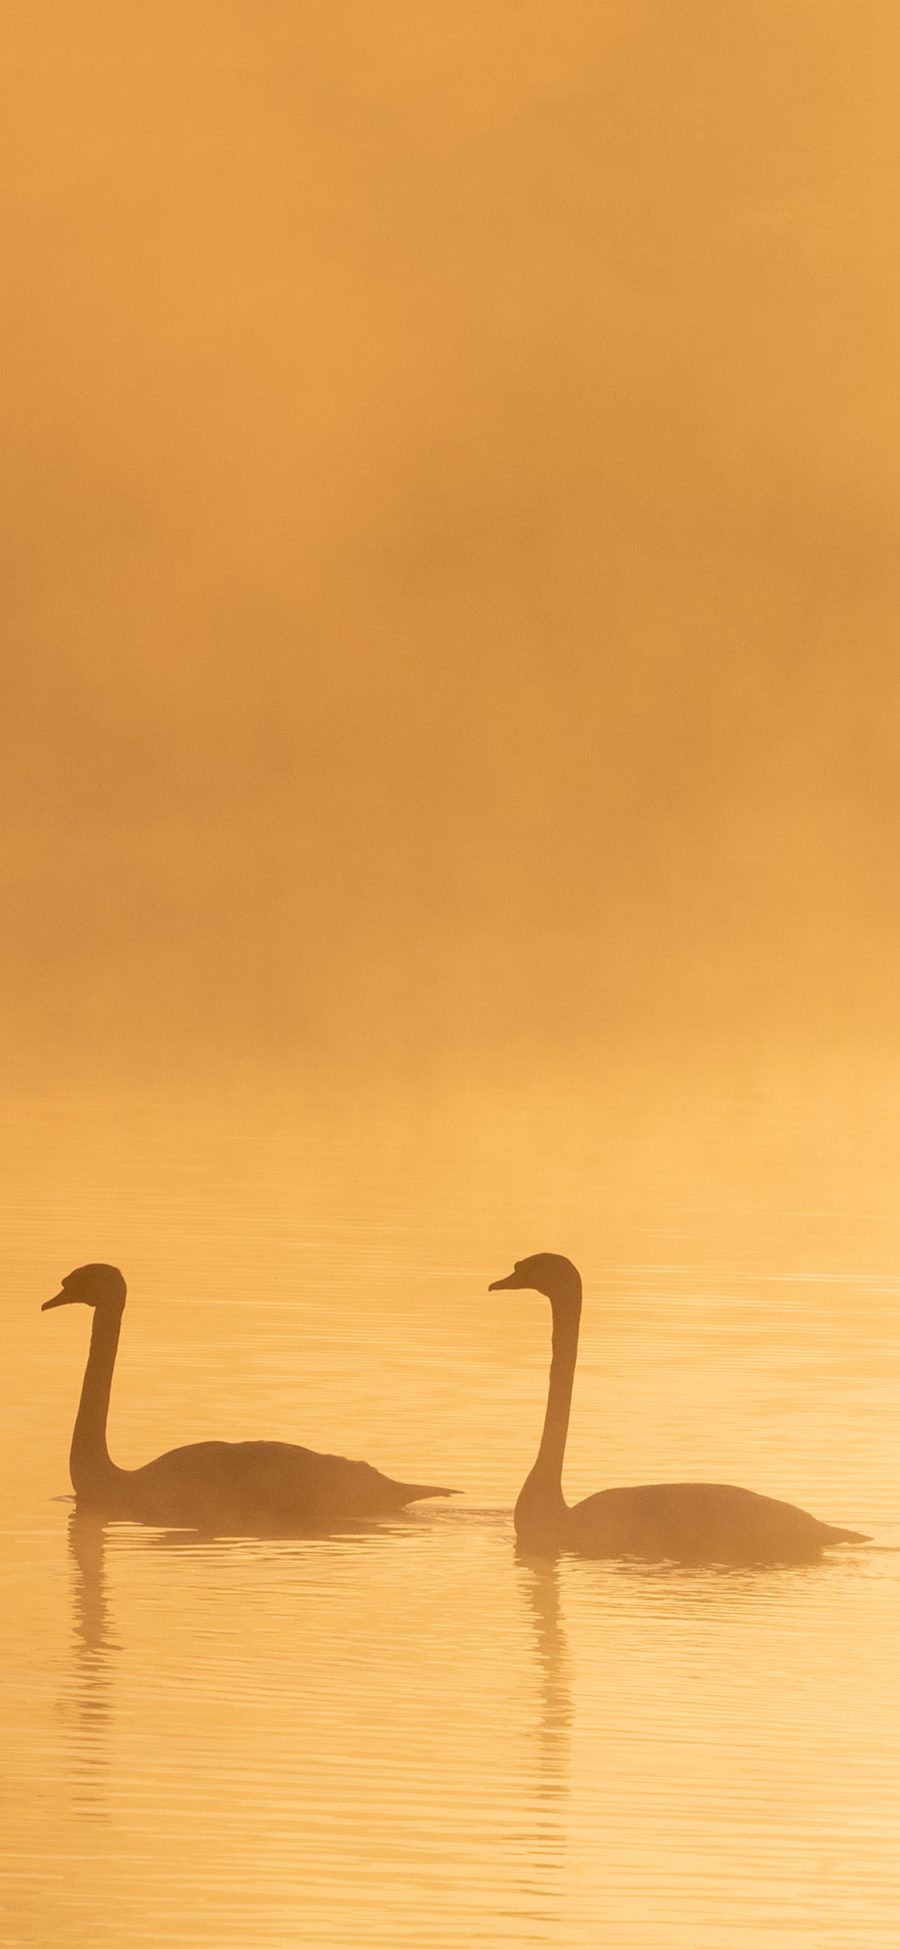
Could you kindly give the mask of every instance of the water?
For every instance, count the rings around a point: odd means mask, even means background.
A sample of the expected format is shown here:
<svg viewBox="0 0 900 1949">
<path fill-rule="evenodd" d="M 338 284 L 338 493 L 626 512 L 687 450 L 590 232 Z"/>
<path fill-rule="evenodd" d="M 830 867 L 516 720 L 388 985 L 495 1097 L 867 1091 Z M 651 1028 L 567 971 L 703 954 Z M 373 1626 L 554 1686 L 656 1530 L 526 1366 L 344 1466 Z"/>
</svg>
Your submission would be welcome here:
<svg viewBox="0 0 900 1949">
<path fill-rule="evenodd" d="M 610 1138 L 607 1100 L 587 1120 L 543 1119 L 518 1103 L 307 1102 L 238 1087 L 216 1093 L 65 1094 L 10 1103 L 4 1129 L 3 1280 L 9 1353 L 0 1502 L 8 1588 L 2 1687 L 5 1771 L 0 1940 L 5 1945 L 297 1945 L 612 1945 L 614 1949 L 732 1949 L 765 1941 L 856 1949 L 896 1942 L 900 1923 L 900 1712 L 895 1675 L 900 1566 L 896 1408 L 900 1238 L 884 1183 L 846 1175 L 840 1208 L 813 1146 L 789 1129 L 765 1179 L 744 1151 L 722 1166 L 713 1105 L 705 1177 L 695 1128 L 681 1147 Z M 363 1455 L 396 1475 L 427 1474 L 467 1492 L 366 1535 L 313 1542 L 216 1541 L 72 1521 L 65 1457 L 87 1343 L 87 1315 L 38 1313 L 65 1270 L 93 1256 L 121 1262 L 131 1287 L 113 1399 L 111 1448 L 128 1465 L 192 1438 L 266 1434 Z M 727 1574 L 561 1560 L 557 1567 L 516 1561 L 509 1511 L 536 1445 L 549 1355 L 547 1305 L 538 1296 L 484 1289 L 532 1249 L 569 1250 L 586 1272 L 586 1310 L 566 1480 L 572 1499 L 610 1482 L 701 1477 L 738 1480 L 873 1532 L 877 1542 L 813 1569 Z"/>
</svg>

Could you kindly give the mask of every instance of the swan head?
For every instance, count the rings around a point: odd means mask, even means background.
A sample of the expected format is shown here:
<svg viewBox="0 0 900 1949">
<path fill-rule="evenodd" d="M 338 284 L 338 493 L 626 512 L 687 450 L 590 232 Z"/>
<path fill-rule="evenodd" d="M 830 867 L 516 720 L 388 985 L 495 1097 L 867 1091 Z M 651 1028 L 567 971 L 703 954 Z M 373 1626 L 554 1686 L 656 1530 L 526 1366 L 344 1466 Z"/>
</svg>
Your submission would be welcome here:
<svg viewBox="0 0 900 1949">
<path fill-rule="evenodd" d="M 537 1253 L 517 1262 L 509 1275 L 490 1284 L 488 1291 L 512 1289 L 528 1289 L 542 1292 L 552 1301 L 581 1301 L 581 1278 L 572 1261 L 562 1255 L 551 1253 Z"/>
<path fill-rule="evenodd" d="M 114 1266 L 103 1264 L 89 1264 L 71 1271 L 63 1280 L 60 1292 L 44 1303 L 41 1310 L 50 1310 L 70 1303 L 83 1303 L 95 1308 L 123 1308 L 126 1296 L 126 1284 L 121 1272 Z"/>
</svg>

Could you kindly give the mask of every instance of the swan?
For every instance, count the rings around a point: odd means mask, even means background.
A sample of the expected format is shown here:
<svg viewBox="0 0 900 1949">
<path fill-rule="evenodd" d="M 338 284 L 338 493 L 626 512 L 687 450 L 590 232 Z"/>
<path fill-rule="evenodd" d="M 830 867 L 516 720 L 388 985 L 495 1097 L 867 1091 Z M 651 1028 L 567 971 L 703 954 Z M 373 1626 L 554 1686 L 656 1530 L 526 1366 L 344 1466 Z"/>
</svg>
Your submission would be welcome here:
<svg viewBox="0 0 900 1949">
<path fill-rule="evenodd" d="M 109 1457 L 106 1432 L 110 1392 L 127 1290 L 122 1273 L 112 1265 L 88 1264 L 66 1275 L 60 1292 L 43 1304 L 42 1312 L 77 1302 L 93 1308 L 91 1342 L 70 1451 L 70 1473 L 79 1511 L 86 1507 L 115 1518 L 206 1530 L 227 1529 L 232 1533 L 299 1533 L 326 1528 L 336 1522 L 390 1515 L 417 1499 L 454 1494 L 454 1490 L 393 1480 L 368 1464 L 277 1441 L 201 1442 L 173 1449 L 135 1470 L 121 1469 Z"/>
<path fill-rule="evenodd" d="M 561 1481 L 577 1352 L 582 1299 L 582 1278 L 572 1262 L 559 1254 L 539 1253 L 517 1262 L 509 1275 L 490 1284 L 489 1291 L 523 1288 L 539 1291 L 550 1299 L 553 1325 L 552 1356 L 546 1412 L 538 1457 L 520 1492 L 515 1509 L 516 1534 L 521 1548 L 543 1556 L 568 1551 L 591 1557 L 631 1557 L 687 1563 L 743 1564 L 816 1562 L 825 1546 L 871 1540 L 858 1532 L 827 1524 L 788 1503 L 733 1486 L 714 1483 L 678 1483 L 606 1489 L 569 1508 L 564 1501 Z"/>
</svg>

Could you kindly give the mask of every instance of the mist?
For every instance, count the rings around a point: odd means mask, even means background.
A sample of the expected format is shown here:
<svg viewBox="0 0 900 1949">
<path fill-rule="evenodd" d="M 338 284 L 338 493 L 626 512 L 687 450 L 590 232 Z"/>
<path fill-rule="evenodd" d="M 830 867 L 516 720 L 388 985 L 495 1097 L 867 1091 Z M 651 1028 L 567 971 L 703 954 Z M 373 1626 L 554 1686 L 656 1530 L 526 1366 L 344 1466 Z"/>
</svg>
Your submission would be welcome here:
<svg viewBox="0 0 900 1949">
<path fill-rule="evenodd" d="M 891 6 L 652 4 L 478 6 L 106 5 L 90 0 L 74 14 L 37 3 L 6 26 L 3 199 L 16 265 L 5 321 L 4 941 L 0 977 L 11 1070 L 220 1066 L 239 1057 L 326 1076 L 473 1074 L 633 1052 L 731 1065 L 892 1049 L 896 1036 L 898 333 L 897 21 Z"/>
</svg>

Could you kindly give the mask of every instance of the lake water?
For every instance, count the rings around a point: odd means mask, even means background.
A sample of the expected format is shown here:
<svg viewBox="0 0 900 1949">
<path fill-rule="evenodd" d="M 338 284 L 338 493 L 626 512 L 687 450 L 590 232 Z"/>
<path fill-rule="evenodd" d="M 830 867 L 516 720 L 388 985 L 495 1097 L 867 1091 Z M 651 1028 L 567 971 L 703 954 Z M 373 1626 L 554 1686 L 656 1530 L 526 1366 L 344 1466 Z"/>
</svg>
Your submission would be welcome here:
<svg viewBox="0 0 900 1949">
<path fill-rule="evenodd" d="M 852 1161 L 841 1119 L 817 1106 L 799 1134 L 781 1100 L 737 1140 L 721 1102 L 619 1133 L 610 1094 L 543 1105 L 520 1094 L 296 1102 L 288 1089 L 231 1088 L 13 1096 L 5 1113 L 2 1271 L 8 1351 L 0 1496 L 7 1592 L 3 1674 L 4 1792 L 0 1940 L 5 1945 L 369 1946 L 585 1945 L 585 1949 L 731 1949 L 764 1942 L 864 1949 L 900 1939 L 900 1470 L 900 1231 L 876 1108 L 862 1138 L 878 1169 Z M 87 1347 L 87 1314 L 38 1312 L 71 1266 L 98 1257 L 122 1264 L 130 1287 L 110 1422 L 113 1456 L 130 1465 L 193 1438 L 265 1435 L 364 1456 L 392 1473 L 448 1482 L 466 1493 L 364 1536 L 305 1542 L 220 1541 L 72 1521 L 67 1446 Z M 536 1448 L 546 1382 L 550 1309 L 537 1294 L 485 1292 L 516 1258 L 539 1248 L 569 1252 L 583 1267 L 586 1305 L 566 1479 L 572 1500 L 608 1483 L 707 1477 L 774 1492 L 876 1538 L 813 1569 L 728 1574 L 561 1560 L 556 1567 L 516 1561 L 510 1508 Z"/>
</svg>

